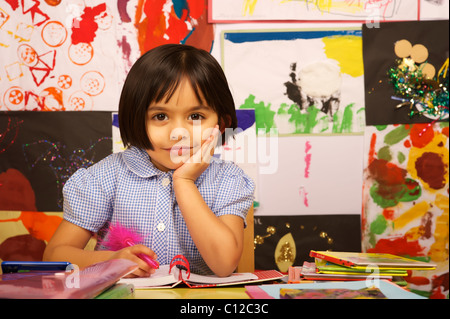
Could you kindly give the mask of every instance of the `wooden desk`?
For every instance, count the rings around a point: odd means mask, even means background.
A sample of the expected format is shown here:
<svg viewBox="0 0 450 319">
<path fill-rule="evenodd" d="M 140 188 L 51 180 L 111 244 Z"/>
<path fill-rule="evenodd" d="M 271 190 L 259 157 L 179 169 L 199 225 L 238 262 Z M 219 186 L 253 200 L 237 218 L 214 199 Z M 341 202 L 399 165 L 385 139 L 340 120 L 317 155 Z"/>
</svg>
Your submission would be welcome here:
<svg viewBox="0 0 450 319">
<path fill-rule="evenodd" d="M 241 286 L 239 287 L 230 287 L 208 288 L 183 288 L 161 289 L 135 289 L 135 299 L 250 299 L 245 291 L 245 287 Z"/>
</svg>

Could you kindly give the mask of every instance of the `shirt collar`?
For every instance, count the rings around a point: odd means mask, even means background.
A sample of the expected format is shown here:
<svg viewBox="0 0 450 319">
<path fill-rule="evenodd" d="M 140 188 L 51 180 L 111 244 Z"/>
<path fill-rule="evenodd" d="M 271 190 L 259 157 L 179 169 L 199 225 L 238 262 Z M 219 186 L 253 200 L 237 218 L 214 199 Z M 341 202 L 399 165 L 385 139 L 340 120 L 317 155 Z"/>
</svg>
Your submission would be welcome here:
<svg viewBox="0 0 450 319">
<path fill-rule="evenodd" d="M 145 178 L 155 176 L 162 173 L 159 169 L 155 167 L 153 163 L 152 163 L 148 154 L 145 150 L 133 146 L 123 151 L 123 157 L 126 164 L 131 171 L 140 177 Z"/>
<path fill-rule="evenodd" d="M 145 178 L 156 176 L 163 173 L 162 171 L 155 167 L 153 163 L 152 163 L 148 154 L 145 150 L 133 146 L 123 151 L 123 157 L 126 164 L 131 171 L 140 177 Z M 220 162 L 219 158 L 213 157 L 211 159 L 211 163 L 208 167 L 199 177 L 196 182 L 196 184 L 199 184 L 206 174 L 210 167 L 212 163 Z M 169 174 L 173 173 L 173 171 L 169 171 Z"/>
</svg>

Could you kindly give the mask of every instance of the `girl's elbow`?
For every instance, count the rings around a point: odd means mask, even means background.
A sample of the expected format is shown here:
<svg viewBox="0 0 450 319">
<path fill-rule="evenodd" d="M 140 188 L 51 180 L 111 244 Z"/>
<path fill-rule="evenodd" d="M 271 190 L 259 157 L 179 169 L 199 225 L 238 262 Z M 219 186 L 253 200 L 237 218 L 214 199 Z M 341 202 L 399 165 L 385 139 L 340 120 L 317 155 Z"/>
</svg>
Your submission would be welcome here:
<svg viewBox="0 0 450 319">
<path fill-rule="evenodd" d="M 44 251 L 42 260 L 45 261 L 52 261 L 52 257 L 51 257 L 53 252 L 53 248 L 51 246 L 47 245 Z"/>
<path fill-rule="evenodd" d="M 220 264 L 213 270 L 215 274 L 219 277 L 225 277 L 229 276 L 235 271 L 237 267 L 241 257 L 241 253 L 236 253 L 233 257 L 230 253 L 230 255 L 226 256 Z"/>
<path fill-rule="evenodd" d="M 43 254 L 42 261 L 51 261 L 50 254 L 47 250 L 46 248 Z"/>
<path fill-rule="evenodd" d="M 220 267 L 216 270 L 214 272 L 215 275 L 219 277 L 227 277 L 231 275 L 235 270 L 238 267 L 236 266 L 232 267 L 234 266 L 229 267 L 225 266 L 221 266 L 223 267 Z"/>
</svg>

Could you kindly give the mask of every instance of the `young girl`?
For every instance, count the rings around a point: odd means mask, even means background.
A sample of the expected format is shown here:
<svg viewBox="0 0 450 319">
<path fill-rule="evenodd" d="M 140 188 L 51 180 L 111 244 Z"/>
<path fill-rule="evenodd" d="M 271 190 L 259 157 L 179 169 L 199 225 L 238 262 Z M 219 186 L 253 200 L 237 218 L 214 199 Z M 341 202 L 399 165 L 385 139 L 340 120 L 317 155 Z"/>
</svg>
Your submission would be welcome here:
<svg viewBox="0 0 450 319">
<path fill-rule="evenodd" d="M 146 262 L 139 258 L 138 254 L 146 254 L 163 265 L 168 264 L 175 255 L 182 254 L 188 259 L 192 272 L 203 274 L 230 275 L 238 265 L 243 247 L 243 232 L 246 214 L 253 202 L 254 183 L 235 164 L 218 160 L 211 156 L 216 142 L 227 127 L 235 129 L 237 125 L 234 102 L 224 74 L 219 64 L 208 52 L 189 46 L 168 44 L 158 47 L 147 52 L 133 65 L 124 84 L 119 104 L 119 125 L 122 139 L 127 149 L 123 152 L 113 154 L 87 169 L 79 169 L 64 185 L 64 218 L 45 250 L 44 259 L 69 261 L 81 268 L 100 261 L 117 258 L 125 258 L 136 262 L 140 266 L 133 274 L 137 276 L 150 276 L 154 271 Z M 94 232 L 101 239 L 108 235 L 108 226 L 117 222 L 136 231 L 144 238 L 142 243 L 116 251 L 101 250 L 87 251 L 84 247 Z"/>
</svg>

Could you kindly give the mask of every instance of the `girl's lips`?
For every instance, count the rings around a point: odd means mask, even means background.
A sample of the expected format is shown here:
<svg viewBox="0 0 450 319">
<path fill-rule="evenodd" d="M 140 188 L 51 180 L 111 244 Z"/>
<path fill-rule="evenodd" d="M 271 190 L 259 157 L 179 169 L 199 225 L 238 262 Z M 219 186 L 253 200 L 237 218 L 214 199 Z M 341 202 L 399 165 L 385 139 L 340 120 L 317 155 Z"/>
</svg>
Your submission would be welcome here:
<svg viewBox="0 0 450 319">
<path fill-rule="evenodd" d="M 165 150 L 169 151 L 172 154 L 177 156 L 181 156 L 190 153 L 192 147 L 188 146 L 174 146 Z"/>
</svg>

